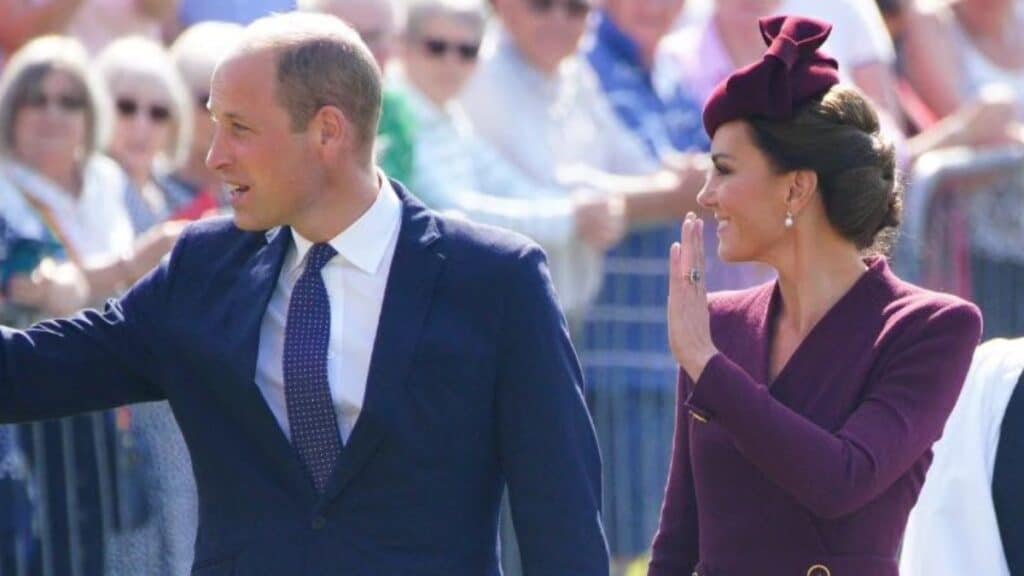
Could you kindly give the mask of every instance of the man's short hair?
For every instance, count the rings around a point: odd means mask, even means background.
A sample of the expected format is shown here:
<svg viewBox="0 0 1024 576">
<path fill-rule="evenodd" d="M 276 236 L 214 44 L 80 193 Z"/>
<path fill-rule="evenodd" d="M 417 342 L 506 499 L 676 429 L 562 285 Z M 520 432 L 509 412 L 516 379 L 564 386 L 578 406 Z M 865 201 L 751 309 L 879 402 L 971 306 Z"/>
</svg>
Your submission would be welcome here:
<svg viewBox="0 0 1024 576">
<path fill-rule="evenodd" d="M 380 116 L 382 96 L 381 72 L 368 48 L 353 29 L 339 19 L 329 15 L 298 12 L 289 12 L 259 19 L 245 29 L 241 49 L 268 49 L 276 53 L 276 99 L 289 114 L 293 130 L 303 131 L 318 111 L 325 106 L 336 106 L 355 127 L 362 143 L 372 150 Z"/>
</svg>

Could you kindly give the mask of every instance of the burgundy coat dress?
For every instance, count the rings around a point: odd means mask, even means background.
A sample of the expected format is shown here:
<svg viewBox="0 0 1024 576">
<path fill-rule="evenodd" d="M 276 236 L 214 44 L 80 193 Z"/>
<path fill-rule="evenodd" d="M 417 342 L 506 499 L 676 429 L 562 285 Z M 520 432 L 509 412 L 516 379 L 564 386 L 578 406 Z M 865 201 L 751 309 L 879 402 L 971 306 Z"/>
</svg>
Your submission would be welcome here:
<svg viewBox="0 0 1024 576">
<path fill-rule="evenodd" d="M 770 338 L 782 300 L 775 284 L 710 296 L 711 331 L 719 353 L 709 362 L 696 385 L 681 371 L 674 452 L 659 531 L 654 539 L 650 576 L 897 576 L 898 551 L 908 514 L 915 502 L 931 460 L 931 445 L 938 439 L 957 398 L 981 333 L 981 318 L 975 306 L 951 296 L 927 291 L 899 280 L 883 258 L 875 258 L 853 286 L 814 327 L 775 379 L 769 383 Z"/>
</svg>

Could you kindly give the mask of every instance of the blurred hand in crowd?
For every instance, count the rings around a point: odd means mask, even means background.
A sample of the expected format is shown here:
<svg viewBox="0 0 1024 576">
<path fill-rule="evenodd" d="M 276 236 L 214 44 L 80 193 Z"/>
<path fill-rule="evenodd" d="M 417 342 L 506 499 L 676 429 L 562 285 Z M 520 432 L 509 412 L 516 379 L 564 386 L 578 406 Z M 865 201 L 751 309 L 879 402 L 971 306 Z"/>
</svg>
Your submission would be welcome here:
<svg viewBox="0 0 1024 576">
<path fill-rule="evenodd" d="M 9 286 L 9 296 L 11 301 L 37 309 L 50 316 L 64 316 L 72 314 L 87 305 L 90 295 L 89 284 L 78 267 L 70 263 L 59 264 L 47 258 L 29 275 L 23 275 L 12 277 Z"/>
<path fill-rule="evenodd" d="M 1021 144 L 1020 135 L 1020 124 L 1017 120 L 1018 114 L 1018 105 L 1017 98 L 1009 88 L 995 87 L 984 91 L 978 100 L 963 106 L 962 123 L 966 138 L 970 144 L 981 146 L 995 146 Z"/>
<path fill-rule="evenodd" d="M 613 193 L 602 193 L 590 191 L 580 191 L 574 194 L 575 208 L 575 216 L 578 236 L 588 245 L 599 252 L 604 252 L 616 245 L 623 237 L 627 230 L 626 210 L 625 201 L 621 194 Z"/>
<path fill-rule="evenodd" d="M 135 242 L 134 253 L 129 263 L 131 277 L 128 282 L 133 283 L 157 265 L 160 261 L 172 248 L 189 222 L 181 220 L 172 220 L 154 226 L 141 235 Z"/>
</svg>

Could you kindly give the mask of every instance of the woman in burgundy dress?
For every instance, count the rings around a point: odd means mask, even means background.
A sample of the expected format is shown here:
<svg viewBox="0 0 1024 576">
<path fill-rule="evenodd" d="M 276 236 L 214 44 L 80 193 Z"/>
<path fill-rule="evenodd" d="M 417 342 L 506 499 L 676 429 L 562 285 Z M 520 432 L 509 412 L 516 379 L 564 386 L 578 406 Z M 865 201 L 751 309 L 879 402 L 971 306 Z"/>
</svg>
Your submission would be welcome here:
<svg viewBox="0 0 1024 576">
<path fill-rule="evenodd" d="M 681 242 L 672 247 L 669 317 L 672 352 L 681 366 L 674 456 L 650 569 L 651 576 L 897 576 L 897 555 L 907 516 L 922 486 L 935 443 L 959 393 L 982 328 L 977 308 L 961 300 L 915 287 L 896 278 L 879 249 L 899 223 L 901 203 L 893 148 L 880 139 L 876 113 L 856 91 L 839 86 L 836 62 L 818 50 L 831 30 L 825 22 L 780 16 L 760 22 L 768 50 L 762 59 L 733 74 L 717 88 L 705 108 L 704 123 L 712 142 L 714 170 L 698 199 L 718 220 L 719 256 L 726 262 L 765 262 L 776 269 L 779 280 L 756 288 L 707 296 L 702 281 L 702 221 L 690 215 L 683 226 Z"/>
</svg>

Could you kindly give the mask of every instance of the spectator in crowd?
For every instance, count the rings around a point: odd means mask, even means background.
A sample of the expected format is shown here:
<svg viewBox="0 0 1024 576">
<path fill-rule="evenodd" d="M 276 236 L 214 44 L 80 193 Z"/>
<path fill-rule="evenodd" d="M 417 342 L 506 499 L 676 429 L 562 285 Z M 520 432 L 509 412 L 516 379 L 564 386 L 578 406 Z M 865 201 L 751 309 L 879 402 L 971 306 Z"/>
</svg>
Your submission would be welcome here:
<svg viewBox="0 0 1024 576">
<path fill-rule="evenodd" d="M 41 2 L 27 2 L 23 0 L 0 0 L 0 12 L 3 16 L 0 20 L 0 67 L 2 67 L 5 54 L 10 54 L 35 37 L 63 31 L 76 12 L 83 0 L 49 0 Z"/>
<path fill-rule="evenodd" d="M 24 325 L 41 317 L 65 313 L 85 303 L 113 295 L 117 289 L 135 281 L 154 265 L 176 239 L 178 230 L 171 227 L 157 228 L 133 244 L 132 227 L 122 201 L 126 178 L 115 163 L 99 154 L 109 122 L 109 102 L 100 83 L 92 77 L 85 49 L 72 38 L 44 37 L 29 42 L 13 56 L 0 80 L 0 216 L 4 227 L 3 299 L 0 308 L 4 321 Z M 95 414 L 24 427 L 20 436 L 33 468 L 39 497 L 36 524 L 41 527 L 30 567 L 38 571 L 45 562 L 54 574 L 101 574 L 104 558 L 104 535 L 116 528 L 115 520 L 105 513 L 116 506 L 108 480 L 116 474 L 113 465 L 101 447 L 113 445 L 113 424 L 109 414 Z"/>
<path fill-rule="evenodd" d="M 188 208 L 195 196 L 182 193 L 182 188 L 165 185 L 166 175 L 186 164 L 192 145 L 194 102 L 168 52 L 160 45 L 146 38 L 136 36 L 118 39 L 107 46 L 96 59 L 97 69 L 105 80 L 115 105 L 116 117 L 107 150 L 130 177 L 124 200 L 135 230 L 139 233 L 161 225 Z M 134 496 L 147 507 L 147 516 L 124 522 L 122 529 L 110 539 L 107 574 L 128 576 L 141 573 L 156 576 L 173 576 L 187 572 L 192 562 L 191 547 L 195 537 L 196 496 L 187 449 L 167 402 L 159 402 L 117 409 L 121 450 L 131 449 L 136 456 L 130 470 L 121 470 L 125 481 L 138 487 Z"/>
<path fill-rule="evenodd" d="M 144 36 L 156 42 L 161 42 L 162 25 L 173 17 L 180 0 L 83 0 L 65 32 L 79 39 L 91 54 L 98 54 L 110 43 L 122 37 L 135 36 Z"/>
<path fill-rule="evenodd" d="M 943 437 L 934 445 L 934 458 L 925 484 L 909 519 L 902 549 L 900 572 L 903 576 L 954 576 L 962 574 L 984 574 L 988 576 L 1007 576 L 1024 573 L 1024 464 L 1024 339 L 992 339 L 977 348 L 962 392 L 943 432 Z"/>
<path fill-rule="evenodd" d="M 415 153 L 415 120 L 409 104 L 401 94 L 391 87 L 387 73 L 397 40 L 399 23 L 402 18 L 402 7 L 397 0 L 299 0 L 299 8 L 303 10 L 330 14 L 343 20 L 355 29 L 370 49 L 385 76 L 382 114 L 379 124 L 377 144 L 377 162 L 389 176 L 403 182 L 410 183 Z"/>
<path fill-rule="evenodd" d="M 482 3 L 476 0 L 414 0 L 409 7 L 402 48 L 404 80 L 399 87 L 412 106 L 417 126 L 416 153 L 411 184 L 425 203 L 438 210 L 455 210 L 474 220 L 510 228 L 525 234 L 549 250 L 560 250 L 578 237 L 595 249 L 603 251 L 619 240 L 625 225 L 621 198 L 563 189 L 547 190 L 553 185 L 534 180 L 501 156 L 487 143 L 476 137 L 456 97 L 474 71 L 485 27 L 485 16 Z"/>
<path fill-rule="evenodd" d="M 931 450 L 957 400 L 982 328 L 977 308 L 957 297 L 921 289 L 898 278 L 880 254 L 902 215 L 894 148 L 882 138 L 879 119 L 870 102 L 856 90 L 840 85 L 835 60 L 818 49 L 829 35 L 830 25 L 798 17 L 772 17 L 759 21 L 767 48 L 762 59 L 735 72 L 712 93 L 703 114 L 716 168 L 698 198 L 718 220 L 719 256 L 728 261 L 756 260 L 771 264 L 779 273 L 776 283 L 708 296 L 703 280 L 702 220 L 689 216 L 670 256 L 669 320 L 671 349 L 680 366 L 675 447 L 661 524 L 653 548 L 650 575 L 717 574 L 897 574 L 902 533 L 931 461 Z"/>
<path fill-rule="evenodd" d="M 646 549 L 656 526 L 671 447 L 671 436 L 663 433 L 671 426 L 676 366 L 668 349 L 665 303 L 667 299 L 668 271 L 662 264 L 666 249 L 678 235 L 678 220 L 636 229 L 606 255 L 604 280 L 578 340 L 588 386 L 587 392 L 603 452 L 604 471 L 609 487 L 606 494 L 606 524 L 612 553 L 620 559 L 629 558 Z M 696 161 L 705 158 L 708 141 L 700 121 L 700 107 L 688 94 L 673 65 L 655 67 L 658 47 L 685 5 L 683 0 L 607 0 L 593 20 L 595 26 L 583 52 L 617 118 L 642 142 L 650 159 L 663 162 Z M 722 266 L 714 257 L 707 267 L 706 281 L 713 289 L 744 288 L 770 279 L 768 268 L 751 264 Z"/>
<path fill-rule="evenodd" d="M 192 196 L 176 195 L 181 189 L 167 187 L 162 182 L 165 176 L 185 164 L 191 148 L 194 108 L 189 92 L 168 53 L 161 45 L 142 37 L 126 37 L 112 43 L 96 58 L 96 66 L 105 81 L 114 103 L 116 116 L 107 151 L 129 176 L 129 184 L 124 194 L 124 201 L 136 232 L 141 233 L 169 219 L 193 200 Z"/>
<path fill-rule="evenodd" d="M 903 46 L 906 76 L 925 102 L 939 117 L 950 115 L 979 101 L 1002 103 L 987 119 L 987 139 L 978 144 L 996 144 L 1019 149 L 1024 133 L 1021 129 L 1024 111 L 1024 52 L 1020 49 L 1024 31 L 1020 4 L 1014 0 L 965 0 L 957 3 L 918 2 L 908 7 Z M 1016 168 L 995 174 L 980 193 L 965 195 L 955 201 L 965 223 L 961 226 L 970 256 L 966 292 L 981 306 L 986 318 L 986 336 L 1017 336 L 1024 332 L 1024 299 L 1016 296 L 1024 280 L 1024 196 L 1019 192 L 1024 184 L 1024 172 Z M 963 191 L 977 191 L 977 186 L 968 186 Z"/>
<path fill-rule="evenodd" d="M 223 22 L 201 22 L 190 27 L 180 34 L 170 48 L 171 56 L 187 87 L 190 105 L 194 108 L 192 135 L 187 159 L 179 169 L 162 180 L 170 195 L 192 199 L 173 217 L 188 219 L 196 219 L 227 204 L 221 179 L 204 164 L 211 144 L 214 126 L 207 107 L 210 91 L 210 82 L 217 63 L 234 45 L 241 35 L 242 27 L 238 24 Z"/>
<path fill-rule="evenodd" d="M 695 207 L 694 197 L 704 175 L 702 167 L 687 163 L 668 171 L 648 154 L 639 138 L 632 134 L 616 117 L 591 70 L 576 53 L 592 7 L 589 0 L 550 2 L 527 0 L 494 0 L 492 4 L 499 19 L 493 52 L 486 56 L 460 98 L 476 132 L 535 181 L 551 185 L 550 190 L 564 189 L 567 184 L 583 185 L 607 194 L 622 194 L 628 223 L 634 225 L 673 219 Z M 563 307 L 577 330 L 601 283 L 603 253 L 579 241 L 562 250 L 550 250 L 551 270 Z M 509 111 L 515 110 L 515 121 L 510 121 Z"/>
</svg>

